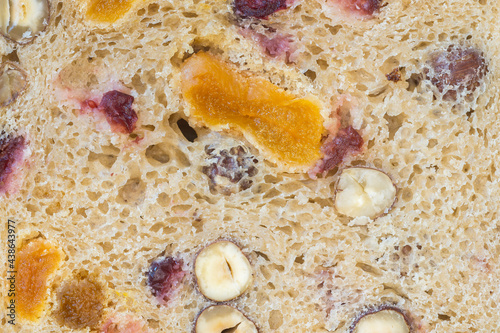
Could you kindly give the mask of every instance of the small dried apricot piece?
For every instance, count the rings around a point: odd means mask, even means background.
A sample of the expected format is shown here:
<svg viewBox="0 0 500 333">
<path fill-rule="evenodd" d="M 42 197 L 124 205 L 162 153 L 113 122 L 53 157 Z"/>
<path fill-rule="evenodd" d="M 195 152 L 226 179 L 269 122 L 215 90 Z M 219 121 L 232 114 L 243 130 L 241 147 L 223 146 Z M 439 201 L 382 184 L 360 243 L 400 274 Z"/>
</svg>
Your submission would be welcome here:
<svg viewBox="0 0 500 333">
<path fill-rule="evenodd" d="M 16 267 L 17 273 L 16 294 L 17 310 L 20 317 L 33 321 L 40 317 L 44 309 L 47 292 L 47 281 L 52 274 L 58 269 L 64 256 L 63 252 L 49 241 L 40 238 L 31 241 L 25 245 L 21 247 L 17 254 Z"/>
<path fill-rule="evenodd" d="M 322 137 L 324 131 L 323 120 L 318 103 L 306 98 L 299 98 L 288 92 L 263 79 L 239 72 L 228 64 L 207 53 L 201 53 L 194 55 L 184 62 L 182 69 L 182 90 L 184 98 L 190 106 L 191 118 L 213 130 L 236 130 L 243 133 L 246 139 L 258 148 L 265 157 L 290 171 L 305 171 L 315 163 L 321 156 L 320 150 Z"/>
<path fill-rule="evenodd" d="M 105 23 L 113 23 L 124 16 L 131 8 L 135 0 L 90 0 L 89 6 L 87 10 L 87 17 L 92 20 Z"/>
<path fill-rule="evenodd" d="M 73 329 L 94 328 L 98 326 L 102 319 L 104 307 L 104 302 L 105 296 L 101 285 L 92 277 L 85 273 L 65 283 L 57 294 L 59 305 L 57 312 L 57 316 L 61 324 Z"/>
</svg>

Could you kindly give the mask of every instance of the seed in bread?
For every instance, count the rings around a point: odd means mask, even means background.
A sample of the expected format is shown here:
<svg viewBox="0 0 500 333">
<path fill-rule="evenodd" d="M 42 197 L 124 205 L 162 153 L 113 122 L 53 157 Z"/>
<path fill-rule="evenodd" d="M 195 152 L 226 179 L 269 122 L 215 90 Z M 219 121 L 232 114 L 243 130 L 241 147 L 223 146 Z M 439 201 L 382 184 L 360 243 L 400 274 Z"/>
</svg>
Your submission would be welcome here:
<svg viewBox="0 0 500 333">
<path fill-rule="evenodd" d="M 0 0 L 0 33 L 9 39 L 22 44 L 28 43 L 47 27 L 49 19 L 49 4 L 48 0 Z"/>
<path fill-rule="evenodd" d="M 342 214 L 352 217 L 356 217 L 365 216 L 373 218 L 388 212 L 395 200 L 396 196 L 396 187 L 390 177 L 378 170 L 369 168 L 348 168 L 343 170 L 339 177 L 336 190 L 335 201 L 335 208 Z"/>
<path fill-rule="evenodd" d="M 212 300 L 219 302 L 224 302 L 236 298 L 246 291 L 252 282 L 252 267 L 246 257 L 237 245 L 228 241 L 218 241 L 204 248 L 198 255 L 195 262 L 195 273 L 197 280 L 198 286 L 203 295 Z"/>
<path fill-rule="evenodd" d="M 200 313 L 196 321 L 195 328 L 195 333 L 218 333 L 223 332 L 246 333 L 257 333 L 258 330 L 254 323 L 238 310 L 228 305 L 215 305 L 207 308 Z"/>
</svg>

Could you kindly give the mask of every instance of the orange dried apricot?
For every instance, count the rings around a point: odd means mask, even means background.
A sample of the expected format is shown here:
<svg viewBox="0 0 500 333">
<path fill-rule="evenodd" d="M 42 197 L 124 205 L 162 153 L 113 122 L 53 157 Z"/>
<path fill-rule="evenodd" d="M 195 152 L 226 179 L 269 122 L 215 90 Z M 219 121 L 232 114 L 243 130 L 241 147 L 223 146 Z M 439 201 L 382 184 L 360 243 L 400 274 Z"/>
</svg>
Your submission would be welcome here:
<svg viewBox="0 0 500 333">
<path fill-rule="evenodd" d="M 33 321 L 39 318 L 43 311 L 47 294 L 47 281 L 52 274 L 59 268 L 64 255 L 62 251 L 47 240 L 39 238 L 31 241 L 23 246 L 17 253 L 16 268 L 17 272 L 16 295 L 17 310 L 20 317 Z"/>
<path fill-rule="evenodd" d="M 87 12 L 87 17 L 92 20 L 107 23 L 112 23 L 116 21 L 125 15 L 131 8 L 135 0 L 91 0 Z"/>
<path fill-rule="evenodd" d="M 321 156 L 320 148 L 324 127 L 319 104 L 311 99 L 305 98 L 298 98 L 294 95 L 263 79 L 239 72 L 229 64 L 208 53 L 200 52 L 187 59 L 182 65 L 182 91 L 184 98 L 190 106 L 190 115 L 194 121 L 198 122 L 216 131 L 221 130 L 236 130 L 242 133 L 248 141 L 258 148 L 266 158 L 291 171 L 305 171 L 315 163 Z"/>
</svg>

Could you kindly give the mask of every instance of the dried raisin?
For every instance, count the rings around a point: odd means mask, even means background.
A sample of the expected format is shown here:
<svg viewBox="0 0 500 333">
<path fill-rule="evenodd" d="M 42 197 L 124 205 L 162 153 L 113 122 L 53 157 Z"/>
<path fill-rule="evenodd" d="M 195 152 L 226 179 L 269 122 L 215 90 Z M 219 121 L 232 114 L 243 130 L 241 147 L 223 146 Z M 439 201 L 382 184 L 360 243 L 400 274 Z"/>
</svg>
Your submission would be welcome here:
<svg viewBox="0 0 500 333">
<path fill-rule="evenodd" d="M 252 17 L 256 18 L 263 19 L 279 10 L 286 9 L 286 0 L 235 0 L 233 4 L 234 11 L 238 16 L 243 17 Z"/>
</svg>

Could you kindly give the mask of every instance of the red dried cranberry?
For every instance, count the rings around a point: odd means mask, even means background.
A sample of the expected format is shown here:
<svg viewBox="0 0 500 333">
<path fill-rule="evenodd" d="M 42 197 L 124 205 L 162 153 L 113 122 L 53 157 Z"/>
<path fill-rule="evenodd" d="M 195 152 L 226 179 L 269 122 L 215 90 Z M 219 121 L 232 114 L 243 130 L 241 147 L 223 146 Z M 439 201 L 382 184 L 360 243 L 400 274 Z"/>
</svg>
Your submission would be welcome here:
<svg viewBox="0 0 500 333">
<path fill-rule="evenodd" d="M 341 129 L 334 138 L 325 142 L 320 150 L 324 153 L 324 157 L 321 163 L 318 167 L 317 174 L 325 173 L 334 168 L 341 163 L 345 156 L 349 153 L 359 151 L 363 145 L 364 141 L 360 134 L 351 126 Z"/>
<path fill-rule="evenodd" d="M 430 80 L 433 85 L 438 89 L 440 93 L 444 93 L 443 98 L 447 100 L 456 100 L 458 95 L 464 92 L 471 94 L 480 84 L 481 80 L 487 71 L 486 63 L 482 54 L 476 48 L 467 48 L 460 46 L 452 45 L 445 51 L 433 54 L 429 62 L 430 68 L 425 69 L 426 78 Z"/>
<path fill-rule="evenodd" d="M 0 140 L 0 193 L 6 192 L 8 187 L 9 177 L 15 170 L 16 164 L 21 160 L 23 156 L 23 152 L 26 146 L 26 139 L 22 136 L 13 137 L 11 136 L 6 136 Z"/>
<path fill-rule="evenodd" d="M 265 19 L 268 16 L 279 10 L 286 9 L 286 0 L 235 0 L 233 4 L 234 11 L 238 16 L 243 17 L 252 17 L 261 19 Z"/>
<path fill-rule="evenodd" d="M 151 265 L 147 274 L 148 279 L 147 283 L 150 288 L 152 293 L 160 302 L 165 303 L 172 297 L 172 294 L 180 284 L 186 274 L 186 272 L 182 269 L 183 263 L 182 259 L 177 259 L 170 257 L 155 260 Z"/>
<path fill-rule="evenodd" d="M 124 93 L 114 90 L 104 94 L 99 106 L 99 107 L 104 113 L 109 124 L 119 132 L 126 133 L 132 133 L 135 128 L 135 124 L 138 119 L 136 112 L 132 108 L 132 104 L 134 100 L 134 97 Z"/>
</svg>

